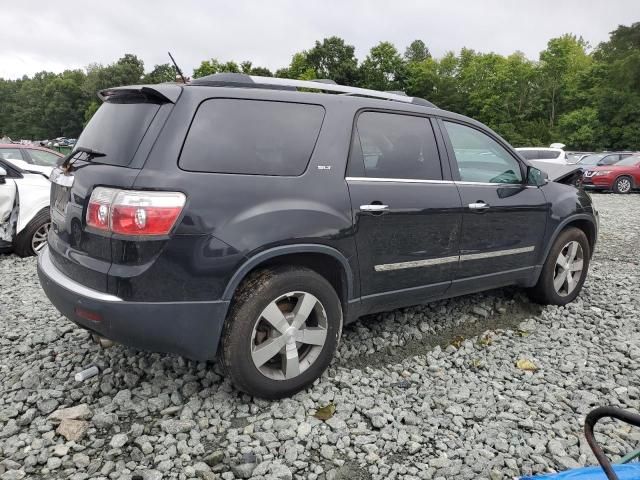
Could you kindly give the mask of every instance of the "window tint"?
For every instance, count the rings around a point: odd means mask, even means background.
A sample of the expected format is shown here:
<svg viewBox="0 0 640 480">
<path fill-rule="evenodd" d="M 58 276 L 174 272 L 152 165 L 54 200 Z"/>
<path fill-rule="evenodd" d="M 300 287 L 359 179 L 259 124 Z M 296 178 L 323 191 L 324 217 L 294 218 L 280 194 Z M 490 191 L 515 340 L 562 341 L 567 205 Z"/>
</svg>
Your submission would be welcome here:
<svg viewBox="0 0 640 480">
<path fill-rule="evenodd" d="M 126 166 L 130 164 L 140 143 L 150 124 L 160 107 L 159 105 L 150 103 L 108 103 L 102 104 L 93 116 L 81 134 L 76 144 L 78 146 L 86 147 L 105 154 L 98 158 L 94 158 L 94 162 L 111 165 Z"/>
<path fill-rule="evenodd" d="M 30 149 L 28 151 L 31 157 L 33 164 L 41 166 L 56 166 L 61 157 L 58 156 L 50 152 L 40 150 Z"/>
<path fill-rule="evenodd" d="M 22 154 L 21 153 L 19 149 L 15 148 L 0 148 L 0 157 L 4 159 L 11 160 L 23 160 Z"/>
<path fill-rule="evenodd" d="M 537 152 L 534 150 L 517 150 L 519 155 L 523 158 L 527 160 L 537 159 Z"/>
<path fill-rule="evenodd" d="M 361 156 L 367 177 L 439 180 L 443 177 L 435 138 L 430 121 L 426 118 L 406 115 L 375 112 L 365 112 L 358 116 L 357 125 L 357 130 L 359 142 L 355 141 L 352 149 L 353 161 Z"/>
<path fill-rule="evenodd" d="M 490 183 L 522 183 L 522 175 L 519 162 L 503 147 L 487 135 L 473 128 L 459 124 L 445 121 L 446 129 L 453 147 L 462 181 Z"/>
<path fill-rule="evenodd" d="M 306 169 L 319 134 L 324 115 L 324 107 L 314 105 L 265 101 L 226 99 L 212 99 L 204 102 L 197 111 L 186 139 L 180 159 L 180 166 L 186 170 L 206 172 L 294 176 L 302 174 Z"/>
</svg>

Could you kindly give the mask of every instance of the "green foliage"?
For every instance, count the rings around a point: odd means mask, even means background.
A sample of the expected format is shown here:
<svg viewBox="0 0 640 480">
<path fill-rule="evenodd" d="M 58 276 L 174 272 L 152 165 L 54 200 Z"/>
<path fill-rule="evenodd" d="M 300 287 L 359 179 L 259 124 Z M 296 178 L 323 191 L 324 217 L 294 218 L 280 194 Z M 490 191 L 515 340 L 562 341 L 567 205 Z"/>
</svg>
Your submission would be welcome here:
<svg viewBox="0 0 640 480">
<path fill-rule="evenodd" d="M 380 90 L 403 90 L 406 77 L 407 67 L 405 62 L 398 52 L 394 45 L 389 42 L 381 42 L 370 50 L 370 52 L 363 62 L 360 68 L 361 72 L 362 87 Z"/>
<path fill-rule="evenodd" d="M 357 60 L 354 54 L 355 48 L 350 45 L 346 45 L 344 41 L 340 38 L 334 36 L 325 39 L 321 42 L 317 41 L 312 49 L 304 53 L 304 63 L 306 67 L 313 69 L 315 78 L 331 79 L 340 84 L 349 85 L 355 84 L 358 72 L 357 65 Z M 302 75 L 303 76 L 307 73 L 306 68 Z"/>
<path fill-rule="evenodd" d="M 406 49 L 404 54 L 404 58 L 408 63 L 417 62 L 421 62 L 432 57 L 429 50 L 425 43 L 421 40 L 417 39 L 412 42 Z"/>
<path fill-rule="evenodd" d="M 167 63 L 159 65 L 155 65 L 153 70 L 144 76 L 141 83 L 148 84 L 155 84 L 169 82 L 174 82 L 178 77 L 178 73 L 175 67 Z"/>
<path fill-rule="evenodd" d="M 274 76 L 299 79 L 330 78 L 341 84 L 384 90 L 403 90 L 409 95 L 428 99 L 441 108 L 464 114 L 487 124 L 515 146 L 544 146 L 557 141 L 577 150 L 618 149 L 640 150 L 640 22 L 627 26 L 621 26 L 611 33 L 610 39 L 593 49 L 580 37 L 565 35 L 550 40 L 537 61 L 529 59 L 519 52 L 506 56 L 490 53 L 482 53 L 466 48 L 457 53 L 449 52 L 440 58 L 433 58 L 423 40 L 414 40 L 401 54 L 392 43 L 382 42 L 372 48 L 360 64 L 356 58 L 354 46 L 335 36 L 316 41 L 312 48 L 294 54 L 289 65 L 276 71 Z M 95 92 L 105 88 L 130 84 L 172 82 L 177 78 L 175 68 L 169 64 L 156 65 L 145 75 L 143 62 L 133 54 L 127 54 L 108 66 L 93 64 L 83 70 L 71 70 L 58 74 L 43 72 L 16 80 L 0 80 L 0 134 L 18 138 L 50 138 L 58 136 L 77 136 L 101 104 Z M 273 76 L 269 69 L 254 66 L 251 61 L 222 63 L 215 58 L 202 62 L 193 72 L 194 78 L 221 72 L 240 72 L 252 75 Z"/>
</svg>

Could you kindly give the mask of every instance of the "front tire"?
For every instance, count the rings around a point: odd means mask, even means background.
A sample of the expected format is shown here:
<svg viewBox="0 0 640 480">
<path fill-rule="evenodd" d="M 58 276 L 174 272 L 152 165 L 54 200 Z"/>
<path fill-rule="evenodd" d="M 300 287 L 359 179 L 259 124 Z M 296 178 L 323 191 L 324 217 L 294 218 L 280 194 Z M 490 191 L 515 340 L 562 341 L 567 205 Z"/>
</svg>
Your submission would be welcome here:
<svg viewBox="0 0 640 480">
<path fill-rule="evenodd" d="M 236 293 L 222 336 L 222 363 L 233 384 L 239 389 L 253 396 L 269 399 L 288 397 L 305 388 L 315 381 L 331 363 L 341 335 L 343 318 L 341 304 L 336 292 L 327 280 L 312 270 L 300 267 L 285 266 L 258 271 L 245 280 Z"/>
<path fill-rule="evenodd" d="M 573 301 L 581 291 L 587 274 L 591 256 L 590 245 L 584 231 L 574 227 L 569 227 L 560 233 L 554 243 L 545 262 L 537 284 L 530 291 L 530 296 L 536 303 L 555 305 L 565 305 Z"/>
<path fill-rule="evenodd" d="M 631 192 L 633 186 L 631 177 L 626 176 L 621 176 L 614 181 L 613 188 L 614 193 L 621 194 L 627 194 Z"/>
<path fill-rule="evenodd" d="M 51 223 L 50 217 L 48 209 L 44 209 L 40 211 L 14 239 L 14 252 L 23 257 L 37 255 L 44 247 L 47 243 L 48 230 L 49 230 Z"/>
</svg>

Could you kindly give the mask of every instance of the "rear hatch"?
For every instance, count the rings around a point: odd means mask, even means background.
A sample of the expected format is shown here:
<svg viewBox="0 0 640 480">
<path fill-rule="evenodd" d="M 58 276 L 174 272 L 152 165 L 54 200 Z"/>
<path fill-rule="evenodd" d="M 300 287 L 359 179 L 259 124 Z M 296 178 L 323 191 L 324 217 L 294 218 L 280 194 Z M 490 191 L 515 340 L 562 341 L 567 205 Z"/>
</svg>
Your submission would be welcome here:
<svg viewBox="0 0 640 480">
<path fill-rule="evenodd" d="M 103 102 L 80 136 L 73 151 L 62 166 L 57 167 L 52 174 L 51 207 L 52 226 L 49 236 L 49 250 L 54 264 L 66 275 L 89 288 L 104 292 L 108 292 L 108 273 L 117 252 L 123 248 L 121 241 L 111 233 L 95 231 L 87 227 L 86 218 L 88 202 L 94 188 L 100 186 L 126 189 L 131 187 L 144 164 L 152 146 L 182 90 L 178 85 L 166 85 L 123 87 L 101 91 L 100 96 Z"/>
</svg>

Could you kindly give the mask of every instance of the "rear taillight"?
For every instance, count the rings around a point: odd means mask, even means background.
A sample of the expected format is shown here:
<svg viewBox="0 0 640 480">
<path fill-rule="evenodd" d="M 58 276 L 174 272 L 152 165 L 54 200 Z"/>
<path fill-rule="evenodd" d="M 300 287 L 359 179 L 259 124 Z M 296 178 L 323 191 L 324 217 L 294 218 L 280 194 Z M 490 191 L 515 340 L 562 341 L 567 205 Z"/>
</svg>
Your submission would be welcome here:
<svg viewBox="0 0 640 480">
<path fill-rule="evenodd" d="M 86 217 L 87 225 L 90 227 L 123 235 L 142 236 L 150 236 L 165 235 L 169 233 L 175 224 L 184 206 L 186 199 L 185 195 L 179 192 L 137 191 L 98 187 L 93 190 L 89 203 Z"/>
</svg>

